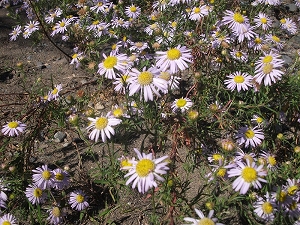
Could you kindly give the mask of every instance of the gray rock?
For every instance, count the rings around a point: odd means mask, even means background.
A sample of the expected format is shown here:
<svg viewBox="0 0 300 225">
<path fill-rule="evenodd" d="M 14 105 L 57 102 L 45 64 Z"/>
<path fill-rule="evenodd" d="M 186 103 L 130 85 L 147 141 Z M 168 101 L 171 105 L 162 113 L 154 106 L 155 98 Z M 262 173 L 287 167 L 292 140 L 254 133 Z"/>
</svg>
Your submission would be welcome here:
<svg viewBox="0 0 300 225">
<path fill-rule="evenodd" d="M 292 12 L 296 12 L 298 8 L 297 7 L 295 4 L 291 3 L 292 4 L 288 4 L 289 11 Z"/>
<path fill-rule="evenodd" d="M 63 142 L 67 135 L 66 134 L 66 133 L 59 131 L 58 132 L 54 134 L 54 141 L 58 143 L 59 143 Z"/>
<path fill-rule="evenodd" d="M 291 66 L 293 62 L 293 59 L 287 55 L 282 55 L 282 59 L 284 60 L 284 64 L 287 66 Z"/>
</svg>

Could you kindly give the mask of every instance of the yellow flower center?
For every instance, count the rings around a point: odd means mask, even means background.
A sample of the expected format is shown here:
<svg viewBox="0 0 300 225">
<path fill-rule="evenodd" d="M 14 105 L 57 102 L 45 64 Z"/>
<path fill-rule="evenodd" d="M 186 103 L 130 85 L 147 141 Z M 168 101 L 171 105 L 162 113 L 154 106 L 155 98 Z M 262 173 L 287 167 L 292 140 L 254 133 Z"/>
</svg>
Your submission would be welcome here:
<svg viewBox="0 0 300 225">
<path fill-rule="evenodd" d="M 206 217 L 203 218 L 199 220 L 197 225 L 215 225 L 215 223 L 213 222 L 214 221 Z"/>
<path fill-rule="evenodd" d="M 235 55 L 237 55 L 235 56 L 239 58 L 243 56 L 242 52 L 238 51 L 238 53 L 237 51 Z"/>
<path fill-rule="evenodd" d="M 250 129 L 248 129 L 245 133 L 246 138 L 249 139 L 253 139 L 253 138 L 255 135 L 254 131 L 253 131 Z"/>
<path fill-rule="evenodd" d="M 279 21 L 283 24 L 287 23 L 286 22 L 286 19 L 284 18 Z"/>
<path fill-rule="evenodd" d="M 52 211 L 52 215 L 55 217 L 59 217 L 61 214 L 60 209 L 57 207 L 53 207 Z"/>
<path fill-rule="evenodd" d="M 265 158 L 259 158 L 258 161 L 259 164 L 262 165 L 266 165 L 266 161 Z"/>
<path fill-rule="evenodd" d="M 113 44 L 111 48 L 113 49 L 111 50 L 116 50 L 117 46 L 117 44 Z"/>
<path fill-rule="evenodd" d="M 122 84 L 125 84 L 127 79 L 129 78 L 129 75 L 122 75 L 121 80 Z"/>
<path fill-rule="evenodd" d="M 18 122 L 14 121 L 13 122 L 9 122 L 7 126 L 11 129 L 17 128 L 19 124 Z"/>
<path fill-rule="evenodd" d="M 55 179 L 59 181 L 62 181 L 64 179 L 64 175 L 62 173 L 58 173 L 55 175 Z"/>
<path fill-rule="evenodd" d="M 257 178 L 257 172 L 254 168 L 246 166 L 242 171 L 241 175 L 244 180 L 246 181 L 244 182 L 250 183 L 256 180 Z"/>
<path fill-rule="evenodd" d="M 164 79 L 164 80 L 169 81 L 171 77 L 171 74 L 167 72 L 161 72 L 159 78 Z"/>
<path fill-rule="evenodd" d="M 220 177 L 224 177 L 226 173 L 226 169 L 224 168 L 220 168 L 217 173 L 217 176 Z"/>
<path fill-rule="evenodd" d="M 176 101 L 176 106 L 179 108 L 181 108 L 185 106 L 187 102 L 185 99 L 181 98 Z"/>
<path fill-rule="evenodd" d="M 262 205 L 262 209 L 265 214 L 269 214 L 273 212 L 273 207 L 271 203 L 269 202 L 264 202 Z"/>
<path fill-rule="evenodd" d="M 264 17 L 260 19 L 261 23 L 263 24 L 267 24 L 267 18 Z"/>
<path fill-rule="evenodd" d="M 96 25 L 99 24 L 99 20 L 97 20 L 93 22 L 92 25 Z"/>
<path fill-rule="evenodd" d="M 244 18 L 240 13 L 236 13 L 233 15 L 233 19 L 235 22 L 242 23 L 244 22 Z"/>
<path fill-rule="evenodd" d="M 276 197 L 278 197 L 278 201 L 280 202 L 284 202 L 286 200 L 287 194 L 285 191 L 280 191 L 279 195 Z"/>
<path fill-rule="evenodd" d="M 132 12 L 136 12 L 137 10 L 138 9 L 134 6 L 132 6 L 128 9 Z"/>
<path fill-rule="evenodd" d="M 47 170 L 46 170 L 42 172 L 42 176 L 44 180 L 49 180 L 51 176 L 51 172 Z"/>
<path fill-rule="evenodd" d="M 280 38 L 274 35 L 273 34 L 272 39 L 273 41 L 278 43 L 279 41 L 280 43 Z"/>
<path fill-rule="evenodd" d="M 177 24 L 177 22 L 175 21 L 171 23 L 171 26 L 174 28 L 176 28 Z"/>
<path fill-rule="evenodd" d="M 289 205 L 289 209 L 293 211 L 297 209 L 297 205 L 296 201 L 294 201 Z"/>
<path fill-rule="evenodd" d="M 56 88 L 54 88 L 52 92 L 53 95 L 56 95 L 58 93 L 58 89 Z"/>
<path fill-rule="evenodd" d="M 142 159 L 137 163 L 136 168 L 136 173 L 137 173 L 139 177 L 144 177 L 148 176 L 148 174 L 155 170 L 155 164 L 152 160 L 148 159 Z"/>
<path fill-rule="evenodd" d="M 262 41 L 260 38 L 256 37 L 254 41 L 256 44 L 260 44 Z"/>
<path fill-rule="evenodd" d="M 121 117 L 123 114 L 123 110 L 120 108 L 116 108 L 118 109 L 113 110 L 113 115 L 116 117 Z"/>
<path fill-rule="evenodd" d="M 212 156 L 213 160 L 218 161 L 221 159 L 223 159 L 223 156 L 219 154 L 213 154 Z"/>
<path fill-rule="evenodd" d="M 268 161 L 271 166 L 275 166 L 276 165 L 276 161 L 275 157 L 271 156 L 269 156 L 268 159 Z"/>
<path fill-rule="evenodd" d="M 178 49 L 174 48 L 173 48 L 167 51 L 167 58 L 170 60 L 176 60 L 180 58 L 181 57 L 181 53 Z"/>
<path fill-rule="evenodd" d="M 189 119 L 194 120 L 198 118 L 199 113 L 197 111 L 193 110 L 191 110 L 190 112 L 189 110 L 188 117 Z"/>
<path fill-rule="evenodd" d="M 263 122 L 263 118 L 259 117 L 257 117 L 256 120 L 256 122 L 260 124 L 261 123 Z"/>
<path fill-rule="evenodd" d="M 77 58 L 78 54 L 76 54 L 76 53 L 72 55 L 72 59 L 73 59 Z"/>
<path fill-rule="evenodd" d="M 79 194 L 76 196 L 76 200 L 79 204 L 80 203 L 84 202 L 84 196 Z"/>
<path fill-rule="evenodd" d="M 62 21 L 59 25 L 60 27 L 64 27 L 65 25 L 64 21 L 63 23 Z"/>
<path fill-rule="evenodd" d="M 240 75 L 236 75 L 234 78 L 234 82 L 237 83 L 243 83 L 245 81 L 244 77 Z"/>
<path fill-rule="evenodd" d="M 113 56 L 109 56 L 104 60 L 103 64 L 106 69 L 112 69 L 117 63 L 117 57 Z"/>
<path fill-rule="evenodd" d="M 268 55 L 264 57 L 262 61 L 264 62 L 262 63 L 268 63 L 272 62 L 273 58 L 271 55 Z"/>
<path fill-rule="evenodd" d="M 193 12 L 197 14 L 198 14 L 202 11 L 201 10 L 199 7 L 195 7 L 197 8 L 194 8 Z"/>
<path fill-rule="evenodd" d="M 95 123 L 95 128 L 99 130 L 101 130 L 107 127 L 108 123 L 108 119 L 105 117 L 101 117 L 97 119 Z"/>
<path fill-rule="evenodd" d="M 297 192 L 299 188 L 297 186 L 293 185 L 294 186 L 290 186 L 287 191 L 288 191 L 289 196 L 290 195 L 293 195 Z"/>
<path fill-rule="evenodd" d="M 34 188 L 33 195 L 34 197 L 39 198 L 42 196 L 42 189 L 38 188 L 36 188 L 35 190 Z"/>
<path fill-rule="evenodd" d="M 135 46 L 139 48 L 143 47 L 144 43 L 142 42 L 137 42 L 136 41 Z"/>
<path fill-rule="evenodd" d="M 100 7 L 104 4 L 102 2 L 98 2 L 97 5 L 99 7 Z"/>
<path fill-rule="evenodd" d="M 265 65 L 264 64 L 263 71 L 264 74 L 268 74 L 272 72 L 273 70 L 273 64 L 271 63 L 269 63 Z"/>
<path fill-rule="evenodd" d="M 143 73 L 142 71 L 138 77 L 138 82 L 139 84 L 144 86 L 147 85 L 151 84 L 153 81 L 153 74 L 151 72 L 147 71 L 143 71 Z"/>
<path fill-rule="evenodd" d="M 133 165 L 134 164 L 130 163 L 128 159 L 125 159 L 121 161 L 121 167 L 132 167 Z"/>
<path fill-rule="evenodd" d="M 2 224 L 3 225 L 11 225 L 11 223 L 10 222 L 6 220 L 7 221 L 3 221 Z"/>
</svg>

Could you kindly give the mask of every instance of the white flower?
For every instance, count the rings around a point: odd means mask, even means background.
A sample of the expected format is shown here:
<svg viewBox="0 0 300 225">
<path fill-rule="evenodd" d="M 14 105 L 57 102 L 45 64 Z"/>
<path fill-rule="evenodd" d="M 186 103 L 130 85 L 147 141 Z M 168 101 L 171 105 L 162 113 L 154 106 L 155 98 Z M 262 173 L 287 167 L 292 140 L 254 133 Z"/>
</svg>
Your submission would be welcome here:
<svg viewBox="0 0 300 225">
<path fill-rule="evenodd" d="M 267 176 L 267 172 L 263 169 L 263 165 L 257 166 L 254 162 L 250 163 L 250 162 L 247 158 L 246 162 L 248 162 L 246 164 L 240 161 L 237 161 L 234 167 L 230 168 L 228 172 L 228 176 L 231 177 L 238 176 L 233 183 L 232 186 L 235 191 L 240 191 L 240 194 L 246 194 L 251 185 L 255 188 L 258 189 L 262 187 L 261 183 L 259 182 L 268 182 L 264 179 L 260 177 Z"/>
<path fill-rule="evenodd" d="M 98 65 L 98 73 L 101 75 L 105 75 L 106 78 L 111 79 L 116 79 L 117 75 L 116 76 L 115 70 L 122 74 L 123 73 L 126 71 L 127 59 L 127 58 L 126 54 L 122 54 L 114 55 L 111 51 L 110 56 L 107 56 L 103 53 L 104 60 Z"/>
<path fill-rule="evenodd" d="M 79 211 L 83 210 L 89 206 L 89 203 L 87 202 L 87 198 L 84 192 L 80 190 L 77 190 L 70 193 L 69 203 L 71 206 L 71 208 L 74 208 Z"/>
<path fill-rule="evenodd" d="M 203 5 L 200 7 L 195 7 L 193 8 L 189 17 L 189 19 L 196 21 L 200 20 L 200 19 L 209 14 L 209 7 L 207 5 Z"/>
<path fill-rule="evenodd" d="M 54 176 L 52 170 L 49 169 L 47 165 L 42 165 L 42 168 L 39 167 L 31 171 L 35 174 L 32 175 L 33 181 L 36 186 L 41 188 L 42 189 L 46 189 L 51 188 L 53 184 L 53 180 Z"/>
<path fill-rule="evenodd" d="M 39 204 L 44 202 L 47 195 L 46 194 L 43 190 L 35 185 L 28 185 L 30 186 L 26 188 L 25 194 L 29 201 L 33 204 Z"/>
<path fill-rule="evenodd" d="M 125 13 L 129 18 L 133 18 L 134 19 L 139 17 L 141 13 L 141 8 L 136 6 L 133 3 L 131 6 L 127 6 L 125 9 Z"/>
<path fill-rule="evenodd" d="M 15 216 L 12 216 L 14 215 L 7 213 L 9 214 L 6 214 L 1 217 L 0 218 L 0 225 L 16 225 L 18 224 L 16 220 Z"/>
<path fill-rule="evenodd" d="M 53 28 L 53 33 L 52 31 L 51 36 L 53 36 L 59 33 L 63 34 L 67 31 L 67 27 L 71 25 L 72 20 L 70 19 L 63 18 L 61 21 L 57 22 Z"/>
<path fill-rule="evenodd" d="M 154 94 L 160 97 L 160 95 L 159 91 L 165 91 L 168 89 L 168 85 L 167 81 L 158 77 L 159 73 L 159 71 L 154 67 L 149 68 L 147 71 L 145 66 L 142 72 L 139 71 L 135 68 L 133 68 L 129 74 L 131 76 L 128 79 L 129 85 L 130 83 L 129 90 L 129 96 L 131 96 L 138 92 L 140 92 L 140 99 L 144 99 L 146 101 L 151 100 L 149 101 L 153 101 L 153 94 Z"/>
<path fill-rule="evenodd" d="M 21 27 L 20 25 L 17 25 L 9 35 L 11 35 L 10 40 L 11 41 L 15 41 L 16 39 L 20 34 L 21 32 L 22 34 Z"/>
<path fill-rule="evenodd" d="M 127 180 L 126 185 L 128 185 L 132 182 L 132 186 L 133 190 L 137 185 L 139 193 L 146 193 L 150 188 L 158 186 L 156 180 L 160 181 L 164 181 L 164 178 L 160 175 L 166 174 L 169 169 L 167 166 L 168 162 L 164 161 L 168 158 L 168 156 L 164 156 L 154 160 L 152 153 L 147 154 L 139 152 L 136 148 L 134 150 L 138 156 L 138 160 L 128 160 L 133 165 L 122 168 L 130 171 L 124 177 L 131 177 Z"/>
<path fill-rule="evenodd" d="M 191 50 L 190 50 L 184 46 L 179 45 L 175 48 L 172 48 L 165 52 L 161 51 L 157 51 L 156 53 L 157 57 L 156 58 L 157 60 L 156 65 L 161 71 L 165 71 L 169 69 L 172 74 L 178 72 L 178 69 L 182 71 L 188 68 L 188 64 L 186 64 L 191 62 L 192 55 L 191 54 Z"/>
<path fill-rule="evenodd" d="M 58 84 L 60 85 L 56 85 L 54 89 L 48 94 L 48 101 L 55 100 L 57 100 L 59 97 L 59 93 L 62 89 L 62 84 Z"/>
<path fill-rule="evenodd" d="M 267 192 L 265 196 L 265 198 L 259 197 L 257 201 L 253 205 L 255 209 L 254 212 L 261 218 L 266 221 L 273 221 L 274 217 L 274 212 L 277 211 L 276 206 L 276 205 L 273 198 L 272 198 L 268 192 Z"/>
<path fill-rule="evenodd" d="M 186 217 L 183 219 L 187 222 L 191 222 L 188 224 L 184 224 L 187 225 L 225 225 L 221 223 L 217 223 L 218 218 L 212 218 L 214 213 L 214 210 L 210 210 L 208 215 L 209 216 L 205 217 L 202 211 L 195 208 L 195 210 L 196 214 L 201 218 L 199 219 L 195 219 L 190 217 Z"/>
<path fill-rule="evenodd" d="M 1 131 L 4 135 L 13 136 L 17 136 L 21 133 L 23 133 L 26 127 L 26 125 L 19 121 L 12 121 L 10 122 L 3 126 L 3 127 Z"/>
<path fill-rule="evenodd" d="M 50 214 L 48 218 L 46 219 L 48 220 L 50 224 L 58 225 L 61 224 L 64 218 L 65 214 L 64 210 L 59 208 L 60 207 L 54 206 L 53 208 L 48 210 L 47 212 L 51 213 Z"/>
<path fill-rule="evenodd" d="M 247 26 L 249 26 L 249 19 L 245 16 L 238 12 L 235 12 L 228 10 L 225 11 L 225 16 L 223 17 L 222 22 L 223 24 L 228 25 L 231 30 L 239 34 L 243 32 L 243 30 L 247 29 Z"/>
<path fill-rule="evenodd" d="M 264 81 L 264 85 L 267 86 L 277 82 L 277 80 L 280 80 L 283 73 L 283 71 L 276 69 L 282 67 L 284 62 L 281 58 L 280 60 L 280 55 L 277 54 L 271 51 L 271 52 L 267 54 L 265 53 L 264 52 L 265 56 L 259 58 L 259 59 L 255 64 L 255 76 L 252 78 L 259 84 L 261 84 L 263 80 Z"/>
<path fill-rule="evenodd" d="M 247 88 L 252 86 L 251 80 L 252 82 L 252 76 L 247 73 L 243 73 L 239 71 L 236 72 L 227 76 L 228 79 L 224 81 L 224 83 L 227 87 L 229 89 L 232 91 L 234 91 L 236 88 L 238 92 L 240 92 L 242 88 L 245 91 L 249 89 Z"/>
<path fill-rule="evenodd" d="M 272 25 L 273 22 L 272 21 L 265 13 L 259 12 L 259 14 L 254 18 L 254 22 L 257 24 L 255 26 L 256 28 L 261 26 L 264 31 L 268 30 Z"/>
<path fill-rule="evenodd" d="M 122 121 L 121 119 L 113 118 L 109 117 L 109 113 L 105 116 L 93 118 L 88 117 L 88 121 L 89 119 L 91 122 L 91 123 L 87 128 L 88 131 L 92 130 L 92 131 L 89 136 L 90 139 L 95 141 L 96 142 L 97 142 L 101 133 L 101 138 L 104 143 L 106 140 L 111 138 L 111 135 L 114 135 L 115 133 L 113 128 L 112 127 L 117 125 L 121 123 Z"/>
<path fill-rule="evenodd" d="M 240 145 L 245 144 L 246 149 L 250 144 L 250 146 L 255 147 L 261 144 L 261 143 L 264 138 L 263 130 L 257 127 L 251 128 L 245 127 L 241 127 L 238 132 L 236 136 L 238 144 Z"/>
<path fill-rule="evenodd" d="M 284 29 L 288 31 L 289 33 L 293 35 L 297 33 L 297 27 L 296 23 L 291 20 L 292 19 L 286 18 L 284 18 L 280 20 L 280 24 L 281 22 L 280 26 Z"/>
<path fill-rule="evenodd" d="M 188 110 L 193 104 L 193 102 L 188 98 L 182 98 L 178 99 L 174 99 L 176 100 L 172 103 L 171 107 L 173 112 L 179 111 L 184 112 Z"/>
</svg>

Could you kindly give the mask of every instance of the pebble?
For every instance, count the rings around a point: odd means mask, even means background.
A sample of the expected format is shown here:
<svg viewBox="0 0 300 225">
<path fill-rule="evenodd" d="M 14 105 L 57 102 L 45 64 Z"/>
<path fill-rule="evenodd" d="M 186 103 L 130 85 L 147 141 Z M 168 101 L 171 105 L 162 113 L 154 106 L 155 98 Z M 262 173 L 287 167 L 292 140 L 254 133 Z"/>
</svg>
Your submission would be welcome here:
<svg viewBox="0 0 300 225">
<path fill-rule="evenodd" d="M 67 135 L 66 134 L 66 133 L 59 131 L 58 132 L 54 134 L 54 142 L 60 143 L 63 142 Z"/>
</svg>

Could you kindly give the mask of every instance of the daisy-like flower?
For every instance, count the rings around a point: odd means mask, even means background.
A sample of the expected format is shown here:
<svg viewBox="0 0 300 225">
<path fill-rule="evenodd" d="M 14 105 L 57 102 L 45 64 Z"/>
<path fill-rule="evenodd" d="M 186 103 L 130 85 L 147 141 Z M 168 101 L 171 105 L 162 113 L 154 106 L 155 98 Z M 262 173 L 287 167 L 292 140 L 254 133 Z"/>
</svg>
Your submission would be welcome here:
<svg viewBox="0 0 300 225">
<path fill-rule="evenodd" d="M 118 159 L 120 162 L 120 170 L 131 170 L 133 167 L 133 163 L 131 162 L 135 161 L 135 158 L 134 157 L 130 159 L 129 157 L 122 156 L 119 158 Z"/>
<path fill-rule="evenodd" d="M 62 89 L 62 84 L 58 84 L 60 85 L 56 85 L 52 91 L 51 91 L 49 95 L 48 93 L 48 101 L 55 100 L 57 100 L 59 97 L 59 93 Z"/>
<path fill-rule="evenodd" d="M 76 191 L 70 193 L 69 203 L 73 209 L 75 208 L 76 210 L 81 211 L 88 207 L 89 205 L 88 201 L 87 203 L 87 198 L 84 192 L 80 190 L 76 190 Z"/>
<path fill-rule="evenodd" d="M 202 211 L 195 208 L 196 215 L 197 214 L 200 218 L 201 219 L 196 219 L 189 217 L 185 217 L 184 220 L 185 221 L 190 223 L 186 224 L 184 225 L 225 225 L 221 223 L 217 223 L 218 219 L 217 218 L 213 218 L 214 210 L 210 210 L 208 215 L 209 216 L 205 217 Z"/>
<path fill-rule="evenodd" d="M 68 187 L 69 183 L 69 174 L 65 171 L 59 168 L 58 168 L 54 170 L 53 169 L 53 174 L 54 176 L 52 180 L 53 184 L 53 187 L 56 189 L 60 190 L 66 187 Z"/>
<path fill-rule="evenodd" d="M 231 30 L 239 34 L 243 32 L 243 30 L 247 28 L 247 24 L 249 27 L 249 19 L 245 16 L 238 12 L 235 12 L 228 10 L 225 11 L 225 16 L 223 17 L 222 22 L 224 25 L 228 25 Z"/>
<path fill-rule="evenodd" d="M 275 47 L 279 50 L 281 50 L 283 47 L 283 43 L 285 42 L 281 41 L 281 40 L 278 36 L 270 34 L 269 34 L 265 36 L 266 40 L 266 43 L 271 43 L 269 44 L 275 45 Z"/>
<path fill-rule="evenodd" d="M 234 162 L 241 161 L 246 162 L 247 160 L 251 163 L 257 160 L 256 158 L 256 154 L 252 152 L 251 153 L 247 153 L 240 149 L 238 149 L 238 152 L 237 150 L 236 155 L 234 159 Z"/>
<path fill-rule="evenodd" d="M 93 2 L 97 3 L 89 9 L 91 9 L 91 11 L 95 11 L 97 13 L 101 12 L 105 14 L 109 11 L 107 10 L 110 9 L 110 6 L 111 8 L 113 3 L 109 1 L 99 0 L 98 0 Z"/>
<path fill-rule="evenodd" d="M 57 22 L 53 28 L 53 30 L 51 34 L 51 36 L 53 36 L 59 33 L 63 34 L 67 31 L 67 27 L 71 25 L 72 19 L 69 19 L 63 18 L 61 21 Z"/>
<path fill-rule="evenodd" d="M 292 179 L 288 178 L 287 180 L 287 184 L 283 186 L 283 189 L 287 190 L 288 195 L 297 199 L 300 197 L 299 187 L 300 181 L 300 179 Z"/>
<path fill-rule="evenodd" d="M 164 72 L 160 72 L 159 78 L 166 80 L 168 84 L 168 88 L 171 90 L 174 90 L 179 88 L 179 80 L 181 79 L 180 77 L 171 75 L 172 74 L 168 71 L 162 71 Z M 167 89 L 164 93 L 164 94 L 168 93 L 168 91 Z"/>
<path fill-rule="evenodd" d="M 16 216 L 11 215 L 13 214 L 7 213 L 9 214 L 6 214 L 1 217 L 0 218 L 0 225 L 17 225 L 18 223 L 15 217 Z"/>
<path fill-rule="evenodd" d="M 129 49 L 130 51 L 134 51 L 138 53 L 139 53 L 143 52 L 147 47 L 148 49 L 148 43 L 146 42 L 134 42 L 130 41 L 131 47 Z"/>
<path fill-rule="evenodd" d="M 246 62 L 248 59 L 248 55 L 244 52 L 236 50 L 234 50 L 230 52 L 230 55 L 235 59 L 241 62 Z"/>
<path fill-rule="evenodd" d="M 8 123 L 2 127 L 1 131 L 4 135 L 13 136 L 11 137 L 16 136 L 17 136 L 21 133 L 23 133 L 26 127 L 26 125 L 19 121 L 12 121 Z"/>
<path fill-rule="evenodd" d="M 267 86 L 277 82 L 277 80 L 280 80 L 283 73 L 283 71 L 276 69 L 282 67 L 284 62 L 280 57 L 281 56 L 271 51 L 270 53 L 264 53 L 265 56 L 259 58 L 259 59 L 255 64 L 255 76 L 252 78 L 259 84 L 261 84 L 263 80 L 264 81 L 264 85 Z"/>
<path fill-rule="evenodd" d="M 208 157 L 208 161 L 211 163 L 215 163 L 219 164 L 219 162 L 223 162 L 224 160 L 224 155 L 221 154 L 217 152 L 216 152 L 212 154 Z"/>
<path fill-rule="evenodd" d="M 121 93 L 125 94 L 127 85 L 128 85 L 128 78 L 130 77 L 129 74 L 125 74 L 120 77 L 117 77 L 113 83 L 115 85 L 116 85 L 114 89 L 114 90 L 118 92 L 123 92 Z"/>
<path fill-rule="evenodd" d="M 32 33 L 38 30 L 39 30 L 39 24 L 41 24 L 37 21 L 30 21 L 26 26 L 25 24 L 24 31 L 25 32 Z"/>
<path fill-rule="evenodd" d="M 200 6 L 202 7 L 195 7 L 193 8 L 189 17 L 189 19 L 196 21 L 198 21 L 205 16 L 209 14 L 209 7 L 205 5 Z"/>
<path fill-rule="evenodd" d="M 107 56 L 103 53 L 104 60 L 98 65 L 98 72 L 100 75 L 104 75 L 106 78 L 111 79 L 116 79 L 117 75 L 115 72 L 116 69 L 120 74 L 125 73 L 126 69 L 127 62 L 127 58 L 126 54 L 122 54 L 114 55 L 111 51 L 110 56 Z"/>
<path fill-rule="evenodd" d="M 49 215 L 50 214 L 48 218 L 46 219 L 51 223 L 49 224 L 57 225 L 62 223 L 64 218 L 65 214 L 64 210 L 56 206 L 52 207 L 54 208 L 48 210 Z"/>
<path fill-rule="evenodd" d="M 259 12 L 259 14 L 254 18 L 254 22 L 256 23 L 255 27 L 257 28 L 258 27 L 263 27 L 261 28 L 265 31 L 269 29 L 272 25 L 273 22 L 272 21 L 265 13 Z"/>
<path fill-rule="evenodd" d="M 126 111 L 128 111 L 122 106 L 115 105 L 111 108 L 113 109 L 109 112 L 109 117 L 120 118 L 124 117 L 128 118 L 131 116 L 127 115 Z"/>
<path fill-rule="evenodd" d="M 242 88 L 244 91 L 248 90 L 248 88 L 252 86 L 252 76 L 247 73 L 243 73 L 239 71 L 236 72 L 227 76 L 228 79 L 224 81 L 224 83 L 227 87 L 229 89 L 233 92 L 236 88 L 238 92 L 240 92 Z"/>
<path fill-rule="evenodd" d="M 233 189 L 240 192 L 240 194 L 246 194 L 251 185 L 256 189 L 258 189 L 262 187 L 261 183 L 259 182 L 267 182 L 266 180 L 261 177 L 267 176 L 267 172 L 263 169 L 263 165 L 257 166 L 255 162 L 250 163 L 250 161 L 246 159 L 246 164 L 240 161 L 236 162 L 234 167 L 229 166 L 227 167 L 232 167 L 227 172 L 229 177 L 233 177 L 238 176 L 235 180 L 232 185 Z"/>
<path fill-rule="evenodd" d="M 18 36 L 22 33 L 21 28 L 21 26 L 20 25 L 16 25 L 18 26 L 14 27 L 13 31 L 8 35 L 12 36 L 10 37 L 10 41 L 15 41 Z"/>
<path fill-rule="evenodd" d="M 181 111 L 182 113 L 188 110 L 193 104 L 193 102 L 188 98 L 181 98 L 177 99 L 174 99 L 176 100 L 172 103 L 171 107 L 173 112 Z"/>
<path fill-rule="evenodd" d="M 37 205 L 44 202 L 46 197 L 46 193 L 40 188 L 35 185 L 28 185 L 30 186 L 26 188 L 25 194 L 28 199 L 32 204 L 36 204 Z"/>
<path fill-rule="evenodd" d="M 34 174 L 32 176 L 34 184 L 38 187 L 42 189 L 48 189 L 52 187 L 53 183 L 53 178 L 54 178 L 52 170 L 49 169 L 47 165 L 42 165 L 41 169 L 40 167 L 39 167 L 32 171 Z"/>
<path fill-rule="evenodd" d="M 251 48 L 253 48 L 255 50 L 261 50 L 262 48 L 262 39 L 258 36 L 255 37 L 255 38 L 248 43 L 248 47 Z"/>
<path fill-rule="evenodd" d="M 255 147 L 261 144 L 261 143 L 264 138 L 263 130 L 257 127 L 251 128 L 245 127 L 241 127 L 238 131 L 237 136 L 236 134 L 237 141 L 239 145 L 245 144 L 246 149 L 250 144 L 250 146 Z"/>
<path fill-rule="evenodd" d="M 259 3 L 267 5 L 271 5 L 275 6 L 276 5 L 280 5 L 281 4 L 281 0 L 258 0 Z"/>
<path fill-rule="evenodd" d="M 244 39 L 248 39 L 246 40 L 250 41 L 256 36 L 258 35 L 253 31 L 254 27 L 250 26 L 251 25 L 246 24 L 243 29 L 239 32 L 235 31 L 233 31 L 233 36 L 236 36 L 238 40 L 240 43 L 244 41 Z"/>
<path fill-rule="evenodd" d="M 126 185 L 128 185 L 132 182 L 132 186 L 133 190 L 137 185 L 139 193 L 146 193 L 150 188 L 158 186 L 156 180 L 160 181 L 164 181 L 164 178 L 160 175 L 166 174 L 169 167 L 167 166 L 168 162 L 164 161 L 169 157 L 165 156 L 155 159 L 154 159 L 152 153 L 147 154 L 139 152 L 139 150 L 135 148 L 134 150 L 138 156 L 138 160 L 129 161 L 133 166 L 123 167 L 129 171 L 124 177 L 131 177 L 127 180 Z"/>
<path fill-rule="evenodd" d="M 130 73 L 129 72 L 130 78 L 128 79 L 129 85 L 130 83 L 129 90 L 129 96 L 131 96 L 138 92 L 140 92 L 140 99 L 144 99 L 145 101 L 149 101 L 147 100 L 153 101 L 153 94 L 154 94 L 160 97 L 160 95 L 159 90 L 164 91 L 168 89 L 167 83 L 168 82 L 158 77 L 159 73 L 159 72 L 155 67 L 151 67 L 147 70 L 145 66 L 142 72 L 139 71 L 135 68 L 132 69 Z"/>
<path fill-rule="evenodd" d="M 117 125 L 121 123 L 123 121 L 120 119 L 109 117 L 109 113 L 105 116 L 98 117 L 94 118 L 88 117 L 88 120 L 92 122 L 91 123 L 87 128 L 88 131 L 92 130 L 92 131 L 89 136 L 90 139 L 95 141 L 96 142 L 97 142 L 101 134 L 101 138 L 103 142 L 106 142 L 107 138 L 110 139 L 112 134 L 113 136 L 115 133 L 113 128 L 112 127 Z"/>
<path fill-rule="evenodd" d="M 186 63 L 190 63 L 192 57 L 191 50 L 187 48 L 184 46 L 179 45 L 175 48 L 172 48 L 165 52 L 161 51 L 157 51 L 155 55 L 159 55 L 155 58 L 157 59 L 156 66 L 160 68 L 161 71 L 165 71 L 169 69 L 172 74 L 178 72 L 178 69 L 182 71 L 188 68 L 188 64 Z"/>
<path fill-rule="evenodd" d="M 264 124 L 265 120 L 261 117 L 257 115 L 253 115 L 253 118 L 251 120 L 253 123 L 259 127 L 260 127 Z"/>
<path fill-rule="evenodd" d="M 260 159 L 264 159 L 261 161 L 265 162 L 266 165 L 269 170 L 273 171 L 277 169 L 277 162 L 274 154 L 269 153 L 264 151 L 262 151 L 262 153 L 260 155 Z"/>
<path fill-rule="evenodd" d="M 273 221 L 275 216 L 274 215 L 275 212 L 277 211 L 275 202 L 274 200 L 268 192 L 267 192 L 263 199 L 263 197 L 259 197 L 258 199 L 254 204 L 254 211 L 257 215 L 259 217 L 265 221 Z"/>
<path fill-rule="evenodd" d="M 133 3 L 131 6 L 127 6 L 125 9 L 125 13 L 129 18 L 133 18 L 134 19 L 139 17 L 141 13 L 141 8 L 136 6 Z"/>
<path fill-rule="evenodd" d="M 54 22 L 54 19 L 59 17 L 61 16 L 63 11 L 59 8 L 56 8 L 54 12 L 53 11 L 49 13 L 49 16 L 45 17 L 45 19 L 46 23 L 50 24 Z"/>
<path fill-rule="evenodd" d="M 83 58 L 84 60 L 83 52 L 78 52 L 80 53 L 76 53 L 72 55 L 72 59 L 70 63 L 71 64 L 75 64 L 76 69 L 77 68 L 80 66 L 80 62 Z"/>
<path fill-rule="evenodd" d="M 8 190 L 4 184 L 2 184 L 2 180 L 0 180 L 0 207 L 5 208 L 6 208 L 7 195 L 2 191 L 7 190 Z"/>
<path fill-rule="evenodd" d="M 297 33 L 297 28 L 296 23 L 291 20 L 292 19 L 286 18 L 284 18 L 280 20 L 280 26 L 284 29 L 288 31 L 289 33 L 293 35 Z"/>
</svg>

